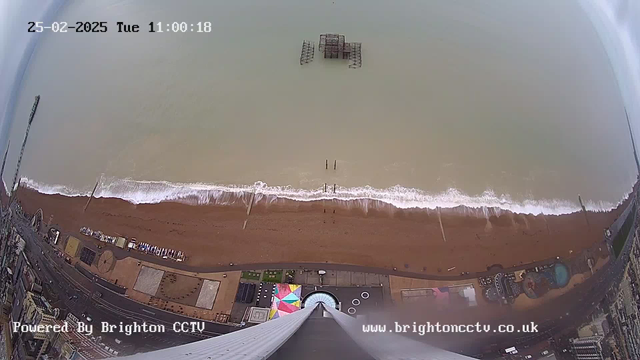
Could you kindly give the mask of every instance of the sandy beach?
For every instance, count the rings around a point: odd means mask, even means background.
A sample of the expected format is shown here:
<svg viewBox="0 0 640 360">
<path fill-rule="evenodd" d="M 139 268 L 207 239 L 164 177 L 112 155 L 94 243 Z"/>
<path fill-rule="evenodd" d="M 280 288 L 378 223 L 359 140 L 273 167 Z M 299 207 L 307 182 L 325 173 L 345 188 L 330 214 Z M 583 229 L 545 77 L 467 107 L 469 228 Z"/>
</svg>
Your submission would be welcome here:
<svg viewBox="0 0 640 360">
<path fill-rule="evenodd" d="M 243 225 L 248 213 L 245 206 L 190 205 L 171 202 L 137 205 L 115 198 L 94 198 L 87 211 L 82 213 L 88 198 L 46 195 L 22 187 L 17 195 L 24 209 L 30 214 L 42 207 L 46 223 L 53 214 L 51 225 L 59 227 L 64 233 L 79 236 L 79 227 L 86 226 L 114 235 L 118 234 L 156 245 L 184 251 L 188 257 L 187 263 L 194 266 L 214 266 L 232 263 L 324 262 L 359 265 L 431 274 L 447 274 L 447 268 L 456 267 L 452 275 L 465 271 L 474 272 L 486 270 L 489 265 L 498 264 L 508 267 L 558 256 L 567 258 L 603 240 L 603 230 L 617 218 L 629 200 L 614 210 L 606 213 L 587 213 L 589 226 L 583 212 L 558 216 L 524 215 L 502 212 L 487 218 L 475 215 L 465 215 L 461 209 L 442 210 L 441 216 L 446 242 L 443 238 L 437 211 L 393 209 L 389 211 L 349 209 L 346 203 L 281 201 L 277 204 L 254 203 L 245 230 Z"/>
</svg>

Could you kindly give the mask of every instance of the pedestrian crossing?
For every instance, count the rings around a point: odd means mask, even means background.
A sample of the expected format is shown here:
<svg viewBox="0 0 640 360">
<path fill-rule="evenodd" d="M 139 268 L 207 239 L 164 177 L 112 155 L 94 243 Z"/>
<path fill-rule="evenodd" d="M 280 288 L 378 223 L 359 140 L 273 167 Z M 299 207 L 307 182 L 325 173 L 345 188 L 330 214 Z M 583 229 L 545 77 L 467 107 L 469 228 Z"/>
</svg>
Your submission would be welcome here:
<svg viewBox="0 0 640 360">
<path fill-rule="evenodd" d="M 73 344 L 77 349 L 78 353 L 90 360 L 93 359 L 99 359 L 117 356 L 117 351 L 109 351 L 108 347 L 95 338 L 91 339 L 84 334 L 80 333 L 73 331 L 75 332 L 70 333 L 73 343 Z"/>
</svg>

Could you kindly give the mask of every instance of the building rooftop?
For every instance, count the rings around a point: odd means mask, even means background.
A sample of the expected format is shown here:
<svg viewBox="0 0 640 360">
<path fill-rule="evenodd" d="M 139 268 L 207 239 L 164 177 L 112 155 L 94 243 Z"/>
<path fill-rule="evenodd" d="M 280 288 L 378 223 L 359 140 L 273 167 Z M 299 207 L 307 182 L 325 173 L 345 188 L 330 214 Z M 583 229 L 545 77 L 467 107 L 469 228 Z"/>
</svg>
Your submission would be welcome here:
<svg viewBox="0 0 640 360">
<path fill-rule="evenodd" d="M 53 315 L 49 305 L 44 298 L 41 297 L 41 295 L 35 294 L 30 292 L 29 294 L 36 307 L 44 314 L 47 315 Z"/>
</svg>

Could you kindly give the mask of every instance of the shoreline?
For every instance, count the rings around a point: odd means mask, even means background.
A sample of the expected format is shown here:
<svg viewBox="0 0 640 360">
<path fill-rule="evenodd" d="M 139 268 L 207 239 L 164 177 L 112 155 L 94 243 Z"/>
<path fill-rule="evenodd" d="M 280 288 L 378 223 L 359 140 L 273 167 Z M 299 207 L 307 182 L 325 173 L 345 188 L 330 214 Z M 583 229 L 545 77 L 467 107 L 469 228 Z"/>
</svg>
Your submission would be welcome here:
<svg viewBox="0 0 640 360">
<path fill-rule="evenodd" d="M 140 241 L 184 251 L 189 258 L 185 264 L 193 267 L 257 263 L 336 263 L 437 275 L 448 275 L 447 268 L 456 267 L 451 275 L 486 271 L 489 266 L 499 264 L 507 268 L 557 257 L 568 258 L 603 241 L 603 230 L 610 226 L 630 201 L 630 197 L 614 210 L 607 212 L 587 212 L 588 226 L 583 212 L 561 215 L 526 215 L 503 211 L 480 215 L 475 209 L 442 209 L 439 215 L 437 210 L 408 209 L 366 209 L 350 208 L 337 201 L 315 201 L 311 202 L 281 201 L 276 202 L 256 201 L 247 217 L 247 204 L 194 206 L 176 202 L 163 202 L 155 204 L 134 204 L 116 198 L 94 198 L 86 212 L 82 211 L 88 198 L 42 194 L 22 186 L 17 195 L 23 207 L 30 214 L 42 207 L 46 221 L 53 215 L 51 225 L 60 228 L 63 233 L 79 237 L 79 227 L 86 226 L 111 234 L 134 237 Z M 248 218 L 246 229 L 242 226 Z"/>
<path fill-rule="evenodd" d="M 481 217 L 508 211 L 519 214 L 544 215 L 562 215 L 582 211 L 577 195 L 574 200 L 560 199 L 523 199 L 515 200 L 508 194 L 497 195 L 490 189 L 478 194 L 469 195 L 460 190 L 453 188 L 435 193 L 413 188 L 408 188 L 398 185 L 386 188 L 375 188 L 370 186 L 354 187 L 345 187 L 327 184 L 323 187 L 312 189 L 294 188 L 290 186 L 274 186 L 258 181 L 251 185 L 222 185 L 202 183 L 175 183 L 164 181 L 146 181 L 108 177 L 101 178 L 95 194 L 95 198 L 115 198 L 139 205 L 166 202 L 176 202 L 191 205 L 237 205 L 246 206 L 254 196 L 257 202 L 263 201 L 267 204 L 285 205 L 289 203 L 324 201 L 335 202 L 348 209 L 361 208 L 366 212 L 371 208 L 376 210 L 392 212 L 396 209 L 411 210 L 426 210 L 449 209 L 463 215 L 471 213 Z M 21 184 L 30 189 L 45 194 L 72 197 L 90 196 L 92 188 L 80 190 L 63 185 L 51 185 L 37 182 L 28 178 L 21 178 Z M 585 199 L 584 204 L 587 210 L 597 212 L 610 211 L 622 203 L 630 195 L 628 190 L 614 202 L 600 201 Z"/>
</svg>

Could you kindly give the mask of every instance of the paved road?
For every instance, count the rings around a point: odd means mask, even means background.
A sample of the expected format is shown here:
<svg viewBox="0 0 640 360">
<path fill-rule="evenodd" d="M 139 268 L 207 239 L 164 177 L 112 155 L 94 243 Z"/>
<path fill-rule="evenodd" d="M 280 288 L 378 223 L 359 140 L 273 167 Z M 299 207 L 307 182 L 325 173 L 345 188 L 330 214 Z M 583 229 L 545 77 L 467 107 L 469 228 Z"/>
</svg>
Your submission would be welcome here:
<svg viewBox="0 0 640 360">
<path fill-rule="evenodd" d="M 61 298 L 55 306 L 66 308 L 82 320 L 81 314 L 85 313 L 89 314 L 95 327 L 103 321 L 113 324 L 128 324 L 145 322 L 151 324 L 162 324 L 166 326 L 167 332 L 163 334 L 137 334 L 128 337 L 124 335 L 111 336 L 133 345 L 132 352 L 147 351 L 190 342 L 230 332 L 238 328 L 232 326 L 204 321 L 205 329 L 203 334 L 178 334 L 173 332 L 172 327 L 175 322 L 203 321 L 176 314 L 141 304 L 102 286 L 83 275 L 61 258 L 57 256 L 52 246 L 42 240 L 28 225 L 26 221 L 17 220 L 14 225 L 27 244 L 25 251 L 30 261 L 34 264 L 38 263 L 35 270 L 45 285 L 49 287 Z M 102 294 L 102 298 L 96 300 L 91 297 L 97 290 Z"/>
</svg>

